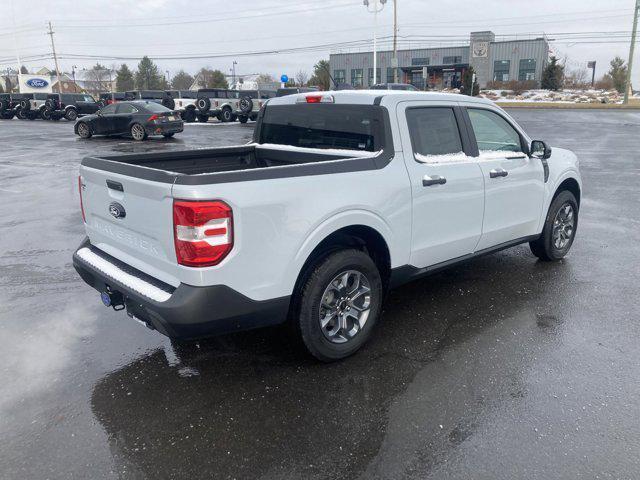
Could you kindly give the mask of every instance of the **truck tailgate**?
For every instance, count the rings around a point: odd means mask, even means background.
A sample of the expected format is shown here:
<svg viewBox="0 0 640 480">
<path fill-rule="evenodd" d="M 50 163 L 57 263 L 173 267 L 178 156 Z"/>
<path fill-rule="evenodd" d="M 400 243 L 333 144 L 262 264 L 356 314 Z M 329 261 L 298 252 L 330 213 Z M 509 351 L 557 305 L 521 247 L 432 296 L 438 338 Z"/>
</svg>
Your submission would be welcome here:
<svg viewBox="0 0 640 480">
<path fill-rule="evenodd" d="M 178 286 L 180 282 L 175 275 L 177 267 L 173 234 L 172 204 L 172 183 L 153 181 L 114 173 L 81 165 L 80 178 L 87 233 L 92 245 L 138 269 L 173 286 Z"/>
</svg>

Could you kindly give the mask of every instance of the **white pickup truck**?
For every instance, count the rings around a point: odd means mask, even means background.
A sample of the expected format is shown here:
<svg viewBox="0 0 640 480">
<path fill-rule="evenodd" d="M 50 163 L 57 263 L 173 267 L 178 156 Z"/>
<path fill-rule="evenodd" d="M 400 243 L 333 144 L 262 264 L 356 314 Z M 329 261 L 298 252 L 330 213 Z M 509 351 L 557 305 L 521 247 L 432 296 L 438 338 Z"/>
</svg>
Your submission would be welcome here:
<svg viewBox="0 0 640 480">
<path fill-rule="evenodd" d="M 557 260 L 567 255 L 576 234 L 582 186 L 575 154 L 530 139 L 511 117 L 490 101 L 450 94 L 381 90 L 303 93 L 269 100 L 259 113 L 252 144 L 201 150 L 84 158 L 78 179 L 82 212 L 88 236 L 72 257 L 75 267 L 85 281 L 100 292 L 104 302 L 172 338 L 185 339 L 289 322 L 308 351 L 323 362 L 341 359 L 360 349 L 378 322 L 386 290 L 464 260 L 527 242 L 540 260 Z"/>
</svg>

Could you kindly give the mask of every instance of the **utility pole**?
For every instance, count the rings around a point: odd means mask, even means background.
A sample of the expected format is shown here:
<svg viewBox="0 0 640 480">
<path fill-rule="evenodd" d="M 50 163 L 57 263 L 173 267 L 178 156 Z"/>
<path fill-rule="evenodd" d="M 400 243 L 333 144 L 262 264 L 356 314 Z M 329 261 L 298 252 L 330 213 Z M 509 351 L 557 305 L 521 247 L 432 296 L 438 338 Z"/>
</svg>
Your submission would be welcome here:
<svg viewBox="0 0 640 480">
<path fill-rule="evenodd" d="M 631 80 L 633 61 L 636 38 L 637 27 L 638 21 L 638 17 L 640 10 L 640 0 L 636 0 L 634 11 L 634 17 L 629 56 L 627 67 L 627 75 L 624 96 L 624 104 L 627 104 L 629 100 L 629 91 L 631 88 Z"/>
<path fill-rule="evenodd" d="M 370 4 L 370 0 L 363 0 L 363 4 L 367 9 L 370 13 L 374 13 L 374 22 L 373 45 L 373 84 L 377 84 L 377 17 L 378 13 L 382 11 L 387 0 L 373 0 L 373 10 L 369 10 Z"/>
<path fill-rule="evenodd" d="M 49 30 L 47 33 L 51 39 L 52 51 L 54 59 L 55 66 L 57 78 L 58 93 L 62 93 L 61 80 L 57 57 L 54 40 L 52 26 L 50 20 L 48 23 Z"/>
<path fill-rule="evenodd" d="M 397 46 L 397 0 L 393 0 L 394 4 L 393 20 L 394 24 L 393 39 L 393 54 L 392 65 L 394 74 L 393 78 L 394 83 L 398 83 L 398 69 Z"/>
</svg>

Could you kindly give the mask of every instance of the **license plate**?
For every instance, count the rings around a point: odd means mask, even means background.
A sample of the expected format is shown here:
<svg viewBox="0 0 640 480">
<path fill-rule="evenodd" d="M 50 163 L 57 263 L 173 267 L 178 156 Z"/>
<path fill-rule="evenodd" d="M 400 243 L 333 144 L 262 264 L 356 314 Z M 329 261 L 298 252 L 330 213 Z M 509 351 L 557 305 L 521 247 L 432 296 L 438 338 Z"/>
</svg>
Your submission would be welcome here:
<svg viewBox="0 0 640 480">
<path fill-rule="evenodd" d="M 175 121 L 176 119 L 176 117 L 172 115 L 170 116 L 168 116 L 168 120 L 171 121 Z"/>
</svg>

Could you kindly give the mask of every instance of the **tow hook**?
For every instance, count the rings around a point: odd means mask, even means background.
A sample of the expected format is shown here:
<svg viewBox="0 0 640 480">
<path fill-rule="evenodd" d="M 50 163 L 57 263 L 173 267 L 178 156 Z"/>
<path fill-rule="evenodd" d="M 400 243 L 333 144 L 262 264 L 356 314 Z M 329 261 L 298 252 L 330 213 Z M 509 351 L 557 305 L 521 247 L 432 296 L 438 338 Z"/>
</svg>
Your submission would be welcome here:
<svg viewBox="0 0 640 480">
<path fill-rule="evenodd" d="M 114 291 L 109 287 L 107 285 L 106 291 L 101 293 L 101 299 L 103 303 L 106 307 L 112 307 L 115 311 L 119 311 L 125 308 L 123 295 L 120 292 Z"/>
</svg>

